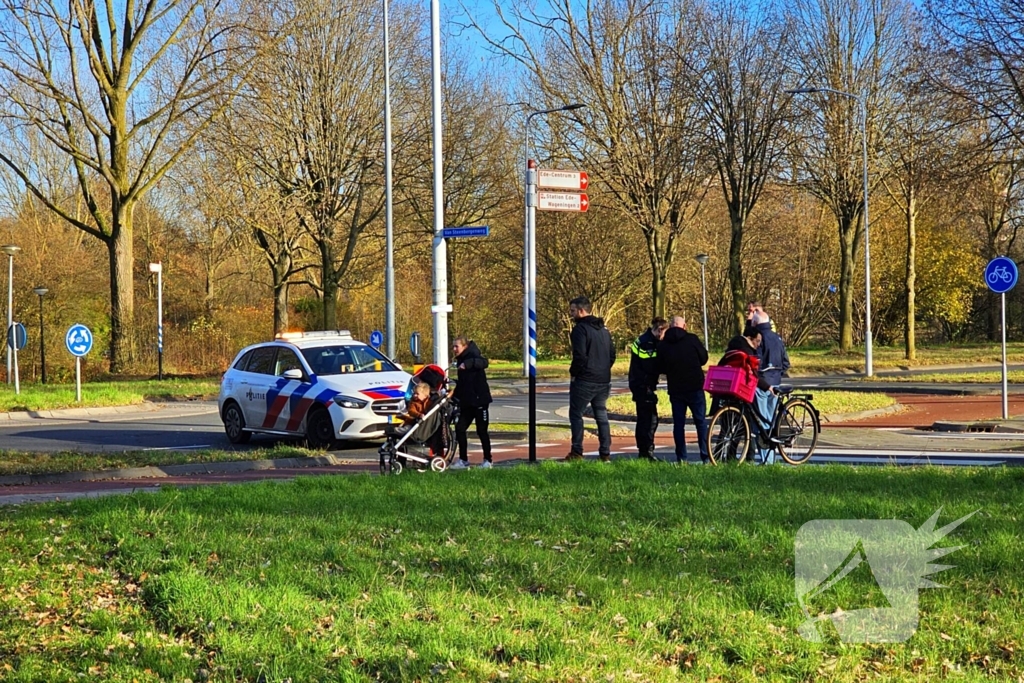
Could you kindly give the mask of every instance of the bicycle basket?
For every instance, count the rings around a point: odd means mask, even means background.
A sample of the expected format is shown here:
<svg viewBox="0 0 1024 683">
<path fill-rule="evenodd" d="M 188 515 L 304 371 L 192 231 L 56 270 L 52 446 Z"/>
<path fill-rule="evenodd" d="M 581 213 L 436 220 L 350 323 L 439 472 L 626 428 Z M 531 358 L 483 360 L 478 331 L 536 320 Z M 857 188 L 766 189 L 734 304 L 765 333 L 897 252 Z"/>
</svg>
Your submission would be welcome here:
<svg viewBox="0 0 1024 683">
<path fill-rule="evenodd" d="M 727 366 L 713 366 L 708 369 L 705 380 L 704 390 L 713 396 L 720 398 L 728 398 L 735 399 L 749 403 L 753 401 L 758 381 L 756 373 L 749 372 L 745 369 Z"/>
</svg>

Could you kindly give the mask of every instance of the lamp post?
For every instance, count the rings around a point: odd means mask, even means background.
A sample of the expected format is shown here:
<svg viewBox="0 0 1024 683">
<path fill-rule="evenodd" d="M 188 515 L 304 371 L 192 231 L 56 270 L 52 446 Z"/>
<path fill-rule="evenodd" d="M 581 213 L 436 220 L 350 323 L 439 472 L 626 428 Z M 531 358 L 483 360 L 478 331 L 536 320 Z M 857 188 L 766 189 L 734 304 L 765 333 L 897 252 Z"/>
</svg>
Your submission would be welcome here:
<svg viewBox="0 0 1024 683">
<path fill-rule="evenodd" d="M 536 463 L 536 255 L 536 187 L 537 177 L 536 162 L 530 159 L 530 123 L 534 117 L 559 112 L 575 111 L 588 105 L 580 103 L 574 103 L 556 108 L 533 111 L 526 116 L 524 135 L 524 150 L 526 166 L 525 177 L 524 228 L 524 316 L 523 321 L 524 343 L 524 374 L 529 380 L 528 418 L 529 422 L 529 463 Z"/>
<path fill-rule="evenodd" d="M 10 244 L 1 246 L 0 250 L 9 256 L 7 317 L 6 333 L 9 334 L 11 326 L 13 325 L 13 257 L 22 250 L 21 248 L 15 245 Z M 11 385 L 12 351 L 9 345 L 7 345 L 6 368 L 6 383 Z"/>
<path fill-rule="evenodd" d="M 149 271 L 157 274 L 157 309 L 158 325 L 157 329 L 158 357 L 158 380 L 162 380 L 162 371 L 163 365 L 162 361 L 163 349 L 162 303 L 162 263 L 149 263 Z"/>
<path fill-rule="evenodd" d="M 385 146 L 385 197 L 386 201 L 385 214 L 386 267 L 385 272 L 385 294 L 386 322 L 385 333 L 387 354 L 392 360 L 396 357 L 395 324 L 395 291 L 394 270 L 392 174 L 391 105 L 390 98 L 389 19 L 389 0 L 383 0 L 384 66 L 384 124 Z"/>
<path fill-rule="evenodd" d="M 47 384 L 46 373 L 45 354 L 44 331 L 43 298 L 49 291 L 46 287 L 37 287 L 32 290 L 39 298 L 39 315 L 40 337 L 41 380 L 42 384 Z"/>
<path fill-rule="evenodd" d="M 702 294 L 703 312 L 704 334 L 704 340 L 705 346 L 709 346 L 707 308 L 706 297 L 705 274 L 705 266 L 709 259 L 709 255 L 705 253 L 700 253 L 693 258 L 700 264 L 701 270 L 701 282 Z"/>
<path fill-rule="evenodd" d="M 431 308 L 433 316 L 433 362 L 443 368 L 448 368 L 448 313 L 453 310 L 447 299 L 447 248 L 443 235 L 444 221 L 443 170 L 442 103 L 441 78 L 440 13 L 439 0 L 431 0 L 431 63 L 433 182 L 433 241 L 432 248 L 433 270 L 433 304 Z"/>
<path fill-rule="evenodd" d="M 867 123 L 867 90 L 863 91 L 860 95 L 827 87 L 809 87 L 785 91 L 789 94 L 802 94 L 829 93 L 850 98 L 859 102 L 861 111 L 861 125 L 863 164 L 863 216 L 865 271 L 865 376 L 873 376 L 873 354 L 872 331 L 871 296 L 870 244 L 869 237 L 869 189 Z"/>
</svg>

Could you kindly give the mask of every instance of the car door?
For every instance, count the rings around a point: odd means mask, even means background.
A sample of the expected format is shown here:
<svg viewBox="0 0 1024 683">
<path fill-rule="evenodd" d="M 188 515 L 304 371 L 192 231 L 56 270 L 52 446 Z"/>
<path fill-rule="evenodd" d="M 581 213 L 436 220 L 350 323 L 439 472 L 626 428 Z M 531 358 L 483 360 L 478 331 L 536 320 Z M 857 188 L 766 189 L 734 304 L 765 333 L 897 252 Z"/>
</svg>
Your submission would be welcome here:
<svg viewBox="0 0 1024 683">
<path fill-rule="evenodd" d="M 268 428 L 264 426 L 268 411 L 268 395 L 275 380 L 274 371 L 277 346 L 265 346 L 254 349 L 247 366 L 244 378 L 244 390 L 239 397 L 247 425 L 252 428 Z"/>
<path fill-rule="evenodd" d="M 275 380 L 268 393 L 268 411 L 264 421 L 265 428 L 299 433 L 303 417 L 311 404 L 313 384 L 306 368 L 295 351 L 289 347 L 281 346 L 278 350 L 274 367 Z M 301 379 L 284 377 L 286 372 L 296 370 L 302 373 Z"/>
</svg>

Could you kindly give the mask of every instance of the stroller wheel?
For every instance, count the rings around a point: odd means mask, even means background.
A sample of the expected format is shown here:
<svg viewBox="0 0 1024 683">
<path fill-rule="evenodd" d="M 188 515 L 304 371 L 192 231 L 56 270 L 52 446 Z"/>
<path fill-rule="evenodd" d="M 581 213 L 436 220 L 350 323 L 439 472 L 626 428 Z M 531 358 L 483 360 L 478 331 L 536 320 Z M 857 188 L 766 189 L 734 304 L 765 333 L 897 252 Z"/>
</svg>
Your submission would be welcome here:
<svg viewBox="0 0 1024 683">
<path fill-rule="evenodd" d="M 446 470 L 447 466 L 447 461 L 442 457 L 433 457 L 430 462 L 430 467 L 432 471 L 437 472 L 442 472 Z"/>
<path fill-rule="evenodd" d="M 395 460 L 390 463 L 391 474 L 398 475 L 402 473 L 403 467 L 400 461 Z"/>
</svg>

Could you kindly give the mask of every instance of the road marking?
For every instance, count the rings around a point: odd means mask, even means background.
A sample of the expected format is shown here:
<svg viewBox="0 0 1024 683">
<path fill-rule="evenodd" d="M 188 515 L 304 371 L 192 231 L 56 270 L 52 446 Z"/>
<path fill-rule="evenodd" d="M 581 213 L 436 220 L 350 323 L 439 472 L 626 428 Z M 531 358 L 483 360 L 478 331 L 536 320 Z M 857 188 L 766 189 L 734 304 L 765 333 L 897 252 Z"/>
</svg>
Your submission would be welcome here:
<svg viewBox="0 0 1024 683">
<path fill-rule="evenodd" d="M 212 445 L 208 444 L 203 445 L 181 446 L 157 447 L 139 449 L 143 451 L 163 451 L 186 450 L 191 449 L 212 448 Z"/>
<path fill-rule="evenodd" d="M 1005 433 L 993 433 L 989 432 L 979 433 L 949 433 L 934 432 L 925 434 L 907 434 L 916 438 L 966 439 L 1008 440 L 1024 440 L 1024 434 L 1011 432 Z"/>
<path fill-rule="evenodd" d="M 508 405 L 502 404 L 504 405 L 494 406 L 498 408 L 512 409 L 521 410 L 525 410 L 526 408 L 522 406 L 518 406 Z"/>
<path fill-rule="evenodd" d="M 996 452 L 961 454 L 946 451 L 924 450 L 920 451 L 908 450 L 882 450 L 847 448 L 842 449 L 824 448 L 814 450 L 813 456 L 823 455 L 828 456 L 848 457 L 852 455 L 870 457 L 922 458 L 937 458 L 942 459 L 966 457 L 996 458 L 1019 459 L 1024 457 L 1023 453 L 1003 452 Z"/>
</svg>

